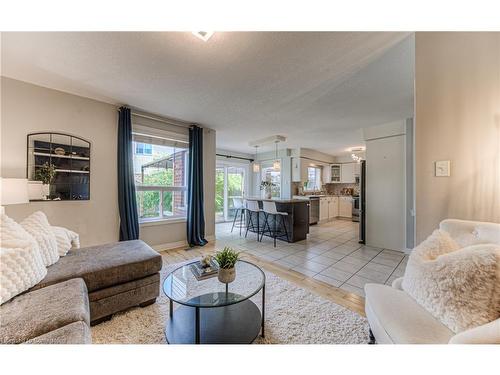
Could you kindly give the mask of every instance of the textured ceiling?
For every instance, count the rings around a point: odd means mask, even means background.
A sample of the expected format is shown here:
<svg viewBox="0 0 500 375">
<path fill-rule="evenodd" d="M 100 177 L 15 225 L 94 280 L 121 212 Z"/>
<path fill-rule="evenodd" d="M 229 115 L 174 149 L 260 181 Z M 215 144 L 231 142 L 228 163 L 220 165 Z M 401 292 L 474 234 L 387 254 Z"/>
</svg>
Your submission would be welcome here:
<svg viewBox="0 0 500 375">
<path fill-rule="evenodd" d="M 217 130 L 217 147 L 246 153 L 254 151 L 247 142 L 275 134 L 288 136 L 287 147 L 305 147 L 336 155 L 349 147 L 361 144 L 359 128 L 413 116 L 414 39 L 406 33 L 282 32 L 218 32 L 206 43 L 187 32 L 136 32 L 120 33 L 98 32 L 62 32 L 58 33 L 2 33 L 2 75 L 44 86 L 112 103 L 125 104 L 156 114 L 202 124 Z"/>
</svg>

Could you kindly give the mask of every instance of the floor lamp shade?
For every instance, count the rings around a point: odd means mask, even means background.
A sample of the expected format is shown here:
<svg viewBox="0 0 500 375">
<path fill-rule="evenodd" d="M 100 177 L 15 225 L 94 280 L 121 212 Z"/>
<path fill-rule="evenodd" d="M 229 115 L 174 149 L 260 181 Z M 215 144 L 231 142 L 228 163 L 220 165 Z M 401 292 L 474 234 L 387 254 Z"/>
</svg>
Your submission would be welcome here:
<svg viewBox="0 0 500 375">
<path fill-rule="evenodd" d="M 29 203 L 28 192 L 28 183 L 27 179 L 17 178 L 0 178 L 0 206 L 18 204 Z"/>
</svg>

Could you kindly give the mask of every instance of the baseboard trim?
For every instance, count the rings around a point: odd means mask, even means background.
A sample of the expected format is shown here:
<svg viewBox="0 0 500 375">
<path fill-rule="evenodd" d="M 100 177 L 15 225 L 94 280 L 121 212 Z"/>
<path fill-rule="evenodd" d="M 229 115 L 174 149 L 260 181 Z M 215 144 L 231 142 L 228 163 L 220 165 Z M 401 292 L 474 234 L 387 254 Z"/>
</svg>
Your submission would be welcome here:
<svg viewBox="0 0 500 375">
<path fill-rule="evenodd" d="M 179 241 L 173 242 L 154 245 L 151 246 L 153 249 L 160 252 L 169 250 L 176 249 L 183 247 L 188 247 L 188 244 L 186 240 L 182 240 L 184 241 Z M 212 236 L 206 236 L 206 241 L 211 242 L 215 241 L 215 235 L 210 235 Z"/>
</svg>

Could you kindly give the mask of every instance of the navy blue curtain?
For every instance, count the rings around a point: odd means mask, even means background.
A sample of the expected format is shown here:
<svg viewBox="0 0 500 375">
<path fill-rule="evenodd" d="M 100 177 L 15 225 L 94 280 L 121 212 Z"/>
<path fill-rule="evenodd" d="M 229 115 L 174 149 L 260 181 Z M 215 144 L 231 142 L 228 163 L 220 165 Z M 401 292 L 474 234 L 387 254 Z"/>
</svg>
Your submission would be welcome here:
<svg viewBox="0 0 500 375">
<path fill-rule="evenodd" d="M 135 188 L 133 162 L 132 137 L 131 112 L 129 108 L 121 107 L 119 111 L 118 130 L 118 186 L 118 198 L 120 221 L 120 241 L 134 240 L 139 238 L 139 228 Z"/>
<path fill-rule="evenodd" d="M 203 129 L 196 126 L 192 126 L 189 131 L 189 152 L 188 175 L 188 202 L 187 225 L 187 240 L 190 246 L 203 246 L 208 242 L 205 238 L 204 202 L 203 191 Z"/>
</svg>

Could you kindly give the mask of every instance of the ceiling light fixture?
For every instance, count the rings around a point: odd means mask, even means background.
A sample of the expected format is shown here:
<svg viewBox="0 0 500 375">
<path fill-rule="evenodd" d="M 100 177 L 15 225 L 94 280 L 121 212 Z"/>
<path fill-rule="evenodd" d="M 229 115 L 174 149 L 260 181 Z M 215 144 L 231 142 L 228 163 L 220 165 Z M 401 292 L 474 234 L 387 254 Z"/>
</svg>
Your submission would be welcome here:
<svg viewBox="0 0 500 375">
<path fill-rule="evenodd" d="M 207 42 L 211 37 L 214 33 L 214 31 L 193 31 L 192 34 L 194 35 L 205 42 Z"/>
<path fill-rule="evenodd" d="M 358 155 L 358 153 L 361 153 L 365 151 L 365 148 L 363 147 L 354 147 L 349 150 L 351 153 L 351 158 L 355 161 L 359 163 L 363 160 L 363 157 Z"/>
<path fill-rule="evenodd" d="M 255 173 L 259 173 L 260 171 L 260 165 L 257 160 L 258 150 L 259 145 L 258 147 L 256 144 L 255 149 L 255 160 L 253 166 L 253 172 Z"/>
<path fill-rule="evenodd" d="M 362 158 L 354 153 L 352 153 L 351 156 L 353 160 L 359 163 L 362 159 Z"/>
</svg>

